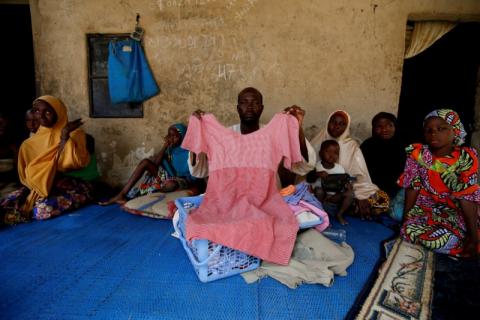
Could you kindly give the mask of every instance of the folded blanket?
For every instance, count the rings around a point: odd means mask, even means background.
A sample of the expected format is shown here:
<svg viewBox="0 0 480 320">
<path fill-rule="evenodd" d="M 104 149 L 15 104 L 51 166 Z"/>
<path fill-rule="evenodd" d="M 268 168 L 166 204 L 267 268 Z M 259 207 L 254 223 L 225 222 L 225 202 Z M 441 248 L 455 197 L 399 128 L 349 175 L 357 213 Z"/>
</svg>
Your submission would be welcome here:
<svg viewBox="0 0 480 320">
<path fill-rule="evenodd" d="M 330 240 L 314 229 L 311 229 L 300 234 L 297 238 L 292 256 L 288 265 L 284 266 L 269 263 L 264 261 L 258 269 L 241 274 L 247 283 L 252 283 L 266 276 L 270 276 L 288 287 L 293 289 L 303 283 L 314 284 L 321 284 L 329 288 L 333 283 L 335 275 L 345 276 L 347 268 L 353 263 L 354 257 L 353 249 L 345 242 L 338 244 Z"/>
</svg>

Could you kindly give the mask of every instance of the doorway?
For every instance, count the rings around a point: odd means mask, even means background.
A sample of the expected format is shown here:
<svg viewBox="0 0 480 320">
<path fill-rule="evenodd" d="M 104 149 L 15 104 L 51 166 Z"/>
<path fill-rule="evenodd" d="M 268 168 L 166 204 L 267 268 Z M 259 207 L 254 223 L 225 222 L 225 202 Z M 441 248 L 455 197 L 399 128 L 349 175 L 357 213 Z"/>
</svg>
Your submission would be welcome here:
<svg viewBox="0 0 480 320">
<path fill-rule="evenodd" d="M 449 108 L 458 112 L 468 134 L 466 143 L 469 144 L 474 125 L 475 95 L 480 62 L 480 23 L 473 22 L 471 23 L 460 23 L 425 51 L 411 58 L 404 60 L 402 83 L 398 114 L 398 131 L 402 141 L 406 144 L 423 141 L 423 119 L 430 111 L 440 108 Z"/>
<path fill-rule="evenodd" d="M 28 136 L 24 123 L 24 114 L 31 106 L 32 102 L 36 96 L 33 43 L 30 9 L 29 4 L 0 4 L 0 30 L 3 30 L 1 57 L 0 61 L 3 79 L 0 89 L 2 100 L 0 104 L 0 111 L 8 115 L 13 121 L 14 134 L 18 143 Z"/>
</svg>

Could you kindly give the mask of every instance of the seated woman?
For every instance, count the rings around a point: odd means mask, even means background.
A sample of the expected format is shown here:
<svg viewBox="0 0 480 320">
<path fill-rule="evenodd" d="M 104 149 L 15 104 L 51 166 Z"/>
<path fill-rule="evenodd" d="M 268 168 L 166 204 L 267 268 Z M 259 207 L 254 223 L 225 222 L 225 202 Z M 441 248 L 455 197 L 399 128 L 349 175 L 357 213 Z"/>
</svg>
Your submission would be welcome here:
<svg viewBox="0 0 480 320">
<path fill-rule="evenodd" d="M 478 237 L 479 231 L 478 206 L 480 202 L 480 187 L 477 183 L 478 160 L 476 151 L 469 147 L 462 147 L 466 133 L 457 113 L 448 109 L 439 109 L 428 114 L 424 121 L 424 137 L 427 145 L 414 144 L 407 147 L 407 158 L 404 172 L 398 182 L 406 191 L 404 214 L 404 221 L 401 231 L 402 237 L 408 241 L 420 244 L 433 251 L 454 256 L 475 256 L 479 251 Z"/>
<path fill-rule="evenodd" d="M 37 132 L 22 143 L 19 151 L 18 162 L 18 171 L 20 180 L 24 187 L 11 193 L 0 201 L 0 213 L 5 223 L 10 224 L 27 221 L 31 218 L 40 219 L 45 219 L 59 215 L 69 210 L 78 208 L 88 202 L 91 198 L 90 194 L 91 188 L 90 184 L 64 175 L 65 172 L 81 168 L 87 165 L 89 161 L 89 156 L 86 146 L 85 134 L 79 127 L 83 124 L 80 119 L 69 122 L 64 104 L 58 99 L 52 96 L 41 96 L 33 102 L 33 111 L 40 126 Z"/>
<path fill-rule="evenodd" d="M 360 147 L 364 156 L 372 182 L 388 194 L 391 199 L 395 197 L 400 188 L 396 183 L 405 165 L 405 156 L 404 147 L 396 135 L 396 118 L 393 114 L 385 112 L 380 112 L 373 117 L 372 122 L 372 136 L 364 141 Z"/>
<path fill-rule="evenodd" d="M 17 152 L 18 154 L 17 146 L 15 145 L 11 128 L 11 119 L 7 115 L 0 113 L 0 197 L 5 194 L 14 190 L 17 182 L 18 182 L 18 176 L 16 168 Z"/>
<path fill-rule="evenodd" d="M 387 194 L 372 183 L 363 155 L 357 141 L 350 137 L 350 125 L 351 121 L 348 112 L 339 110 L 332 113 L 327 120 L 327 127 L 312 139 L 311 143 L 316 150 L 319 150 L 322 142 L 326 140 L 336 140 L 340 146 L 339 159 L 339 164 L 343 166 L 346 172 L 350 175 L 356 178 L 353 187 L 354 194 L 357 204 L 358 212 L 362 218 L 369 218 L 373 215 L 375 215 L 388 211 L 389 199 Z"/>
<path fill-rule="evenodd" d="M 117 195 L 105 202 L 100 202 L 101 205 L 108 205 L 114 203 L 124 204 L 128 198 L 129 199 L 156 192 L 171 192 L 191 187 L 196 183 L 195 178 L 191 176 L 188 166 L 188 151 L 180 147 L 187 130 L 185 125 L 180 123 L 171 126 L 168 130 L 167 135 L 164 139 L 164 144 L 156 156 L 152 159 L 144 159 L 138 164 L 127 183 Z M 140 180 L 145 173 L 145 177 L 139 186 L 134 188 L 135 184 Z"/>
</svg>

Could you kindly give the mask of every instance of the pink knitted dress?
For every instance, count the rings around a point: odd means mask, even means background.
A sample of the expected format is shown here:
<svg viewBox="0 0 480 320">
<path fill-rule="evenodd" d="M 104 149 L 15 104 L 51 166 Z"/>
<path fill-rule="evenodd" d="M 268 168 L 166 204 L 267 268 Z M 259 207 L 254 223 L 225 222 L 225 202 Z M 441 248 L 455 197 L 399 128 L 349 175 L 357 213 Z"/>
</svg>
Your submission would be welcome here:
<svg viewBox="0 0 480 320">
<path fill-rule="evenodd" d="M 298 121 L 292 116 L 284 114 L 276 114 L 266 126 L 252 133 L 243 135 L 226 128 L 218 122 L 212 114 L 206 114 L 200 119 L 190 116 L 187 133 L 181 146 L 197 154 L 203 152 L 208 156 L 209 178 L 204 200 L 198 209 L 193 209 L 186 222 L 187 239 L 206 239 L 230 247 L 271 262 L 284 265 L 288 264 L 296 238 L 298 224 L 290 209 L 278 192 L 276 185 L 276 174 L 279 163 L 283 158 L 285 167 L 290 168 L 292 163 L 303 161 L 300 153 Z"/>
</svg>

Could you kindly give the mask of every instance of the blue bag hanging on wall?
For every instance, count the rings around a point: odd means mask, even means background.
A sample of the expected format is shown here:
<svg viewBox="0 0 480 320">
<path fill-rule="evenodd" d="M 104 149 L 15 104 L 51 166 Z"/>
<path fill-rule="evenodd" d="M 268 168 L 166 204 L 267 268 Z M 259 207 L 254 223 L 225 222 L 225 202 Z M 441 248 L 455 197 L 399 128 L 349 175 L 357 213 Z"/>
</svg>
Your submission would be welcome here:
<svg viewBox="0 0 480 320">
<path fill-rule="evenodd" d="M 141 102 L 150 98 L 159 92 L 159 88 L 155 80 L 144 55 L 143 50 L 139 42 L 132 39 L 119 40 L 114 40 L 109 43 L 108 67 L 109 91 L 112 103 L 131 102 Z"/>
</svg>

